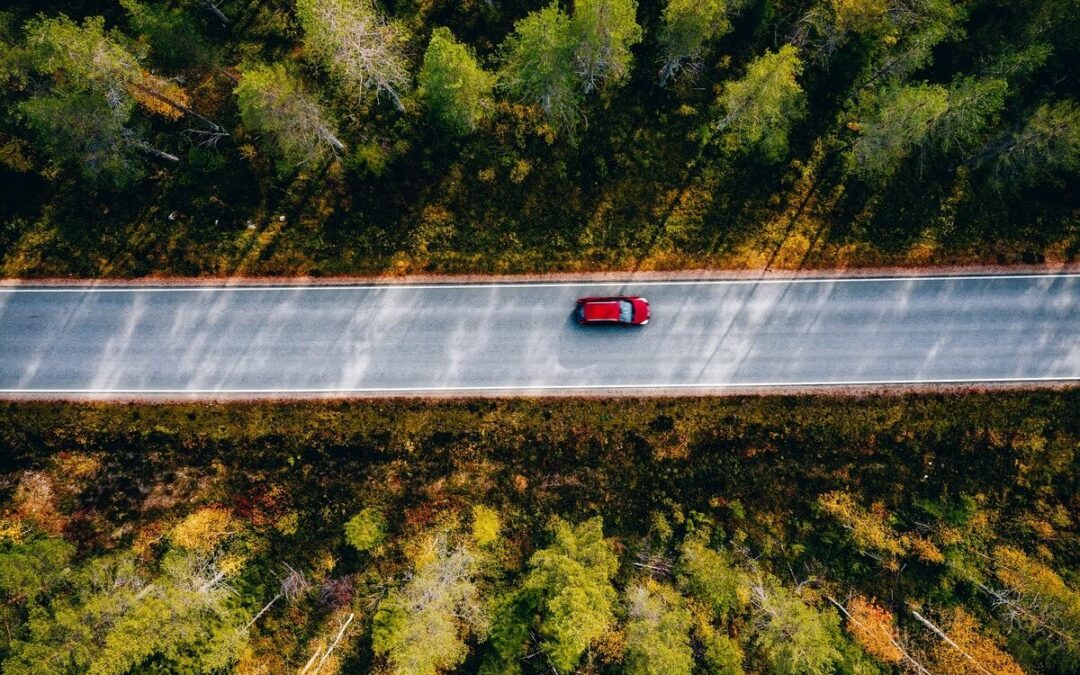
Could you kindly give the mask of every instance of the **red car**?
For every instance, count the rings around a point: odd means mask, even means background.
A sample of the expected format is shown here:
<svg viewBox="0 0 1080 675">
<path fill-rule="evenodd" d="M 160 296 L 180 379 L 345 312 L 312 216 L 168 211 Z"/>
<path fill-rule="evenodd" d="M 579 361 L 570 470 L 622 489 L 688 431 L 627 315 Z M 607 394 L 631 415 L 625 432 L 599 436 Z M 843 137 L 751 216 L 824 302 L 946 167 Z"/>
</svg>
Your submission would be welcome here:
<svg viewBox="0 0 1080 675">
<path fill-rule="evenodd" d="M 649 303 L 646 299 L 634 296 L 616 296 L 612 297 L 589 297 L 578 299 L 575 311 L 575 317 L 578 323 L 583 325 L 602 324 L 644 325 L 648 323 L 650 315 Z"/>
</svg>

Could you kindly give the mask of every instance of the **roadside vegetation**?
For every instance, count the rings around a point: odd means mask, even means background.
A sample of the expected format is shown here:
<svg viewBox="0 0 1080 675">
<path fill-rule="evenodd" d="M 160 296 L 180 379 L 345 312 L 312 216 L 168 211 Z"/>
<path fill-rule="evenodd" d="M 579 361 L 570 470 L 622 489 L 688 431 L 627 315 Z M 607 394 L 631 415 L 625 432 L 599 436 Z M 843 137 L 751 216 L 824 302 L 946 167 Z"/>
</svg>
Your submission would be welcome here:
<svg viewBox="0 0 1080 675">
<path fill-rule="evenodd" d="M 1075 262 L 1080 246 L 1076 184 L 1080 170 L 1080 110 L 1075 63 L 1080 62 L 1080 9 L 1074 0 L 584 0 L 573 2 L 309 0 L 134 0 L 77 2 L 13 0 L 0 11 L 0 271 L 3 276 L 88 276 L 486 272 L 715 267 L 790 268 L 886 264 Z"/>
<path fill-rule="evenodd" d="M 0 405 L 0 622 L 0 659 L 4 673 L 568 673 L 950 673 L 1075 673 L 1080 667 L 1080 548 L 1077 451 L 1080 446 L 1080 391 L 983 395 L 874 397 L 422 402 L 414 401 L 128 406 L 29 403 Z"/>
</svg>

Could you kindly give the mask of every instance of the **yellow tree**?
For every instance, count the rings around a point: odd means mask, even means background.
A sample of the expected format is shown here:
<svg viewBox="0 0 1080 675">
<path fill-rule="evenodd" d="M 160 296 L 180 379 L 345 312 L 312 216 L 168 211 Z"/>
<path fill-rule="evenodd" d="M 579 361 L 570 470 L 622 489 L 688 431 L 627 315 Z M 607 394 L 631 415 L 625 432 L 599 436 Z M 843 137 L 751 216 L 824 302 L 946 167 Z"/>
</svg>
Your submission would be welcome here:
<svg viewBox="0 0 1080 675">
<path fill-rule="evenodd" d="M 931 650 L 932 669 L 936 672 L 947 673 L 951 675 L 1024 675 L 1024 672 L 1011 656 L 998 647 L 994 641 L 980 633 L 976 619 L 961 608 L 954 608 L 946 614 L 942 627 L 935 631 L 940 639 Z"/>
</svg>

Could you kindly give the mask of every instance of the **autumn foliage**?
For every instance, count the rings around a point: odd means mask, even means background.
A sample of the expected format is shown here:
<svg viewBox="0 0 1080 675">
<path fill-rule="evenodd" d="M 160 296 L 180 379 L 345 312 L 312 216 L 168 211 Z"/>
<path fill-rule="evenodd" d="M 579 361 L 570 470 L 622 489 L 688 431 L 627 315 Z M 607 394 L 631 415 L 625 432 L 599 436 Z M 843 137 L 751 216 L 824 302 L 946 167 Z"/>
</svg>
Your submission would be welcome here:
<svg viewBox="0 0 1080 675">
<path fill-rule="evenodd" d="M 898 664 L 903 660 L 903 653 L 896 643 L 896 630 L 893 614 L 873 601 L 862 596 L 855 596 L 847 605 L 848 617 L 847 626 L 852 635 L 867 652 L 885 663 Z"/>
</svg>

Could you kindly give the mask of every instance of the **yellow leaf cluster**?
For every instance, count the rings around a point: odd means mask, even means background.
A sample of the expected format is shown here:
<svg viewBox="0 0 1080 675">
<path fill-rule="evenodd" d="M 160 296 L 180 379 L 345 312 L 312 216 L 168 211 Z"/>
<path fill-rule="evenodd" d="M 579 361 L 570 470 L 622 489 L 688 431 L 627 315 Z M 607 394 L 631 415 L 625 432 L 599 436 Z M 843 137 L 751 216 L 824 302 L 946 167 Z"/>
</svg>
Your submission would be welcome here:
<svg viewBox="0 0 1080 675">
<path fill-rule="evenodd" d="M 233 534 L 239 529 L 239 525 L 228 510 L 222 507 L 206 507 L 193 512 L 173 528 L 170 538 L 174 545 L 196 552 L 208 553 L 214 550 L 220 543 Z"/>
<path fill-rule="evenodd" d="M 179 107 L 166 103 L 162 98 L 170 100 L 183 107 L 190 107 L 190 98 L 184 89 L 174 82 L 166 80 L 144 72 L 141 87 L 131 87 L 131 93 L 134 99 L 148 111 L 173 120 L 181 118 L 184 113 Z M 160 96 L 155 96 L 152 92 L 156 93 Z"/>
<path fill-rule="evenodd" d="M 499 539 L 501 524 L 497 511 L 482 505 L 474 505 L 472 509 L 472 537 L 477 546 L 486 547 L 495 544 Z"/>
<path fill-rule="evenodd" d="M 933 666 L 929 670 L 954 675 L 984 675 L 988 672 L 998 675 L 1024 675 L 1024 672 L 1010 655 L 1002 650 L 990 639 L 978 632 L 978 623 L 975 618 L 960 608 L 955 608 L 947 616 L 943 628 L 960 650 L 940 640 L 932 650 Z"/>
<path fill-rule="evenodd" d="M 924 537 L 915 535 L 902 538 L 906 546 L 910 550 L 922 561 L 937 564 L 943 563 L 945 559 L 942 553 L 932 541 Z"/>
<path fill-rule="evenodd" d="M 818 501 L 823 510 L 851 531 L 852 538 L 857 545 L 865 549 L 882 552 L 892 555 L 900 555 L 904 553 L 902 541 L 886 522 L 887 514 L 882 505 L 876 504 L 869 510 L 857 504 L 849 492 L 835 491 L 820 496 Z"/>
<path fill-rule="evenodd" d="M 1000 545 L 993 552 L 995 567 L 994 573 L 998 580 L 1010 588 L 1028 596 L 1039 597 L 1046 611 L 1050 611 L 1072 626 L 1080 625 L 1080 593 L 1070 588 L 1060 576 L 1049 567 L 1031 558 L 1018 549 Z"/>
<path fill-rule="evenodd" d="M 514 164 L 510 172 L 510 181 L 515 184 L 521 184 L 526 178 L 532 170 L 532 166 L 530 162 L 524 159 L 519 158 Z"/>
<path fill-rule="evenodd" d="M 849 30 L 860 31 L 870 29 L 879 23 L 887 9 L 887 0 L 831 0 L 832 7 L 834 12 L 837 28 L 843 31 Z"/>
<path fill-rule="evenodd" d="M 20 520 L 4 518 L 0 520 L 0 541 L 9 541 L 15 543 L 21 543 L 26 532 L 26 528 Z"/>
</svg>

